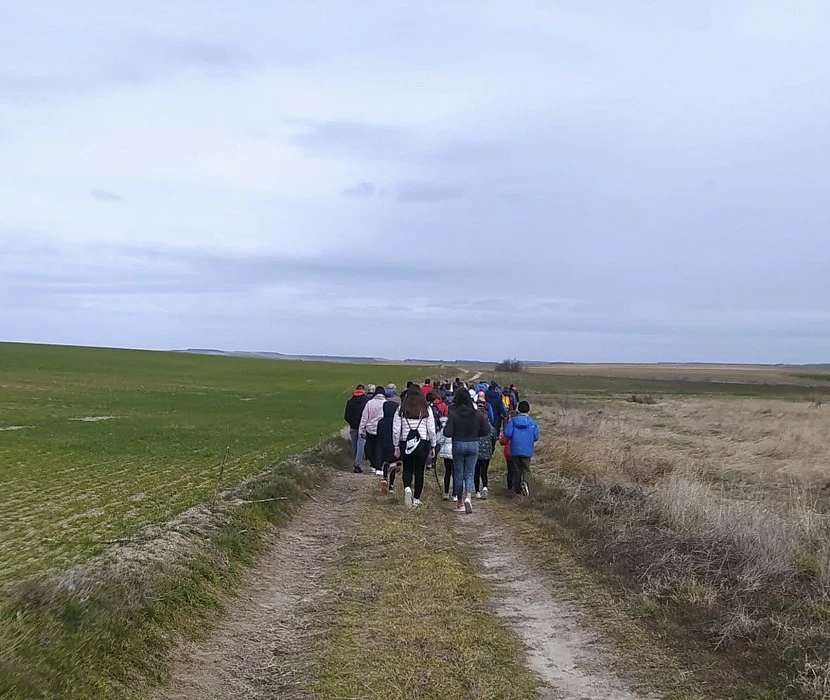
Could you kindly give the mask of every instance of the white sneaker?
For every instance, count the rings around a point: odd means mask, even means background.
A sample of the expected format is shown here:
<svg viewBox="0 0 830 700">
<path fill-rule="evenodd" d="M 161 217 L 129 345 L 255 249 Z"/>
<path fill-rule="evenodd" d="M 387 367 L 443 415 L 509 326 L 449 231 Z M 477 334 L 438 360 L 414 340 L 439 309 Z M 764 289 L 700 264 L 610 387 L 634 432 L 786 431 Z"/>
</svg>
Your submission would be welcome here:
<svg viewBox="0 0 830 700">
<path fill-rule="evenodd" d="M 384 475 L 383 474 L 383 471 L 381 470 L 375 470 L 375 475 L 380 476 Z"/>
<path fill-rule="evenodd" d="M 415 507 L 419 507 L 422 505 L 422 501 L 419 499 L 414 499 L 412 503 L 412 506 Z"/>
<path fill-rule="evenodd" d="M 464 508 L 466 513 L 468 514 L 472 513 L 472 506 L 470 496 L 469 498 L 469 495 L 465 498 L 464 503 Z"/>
<path fill-rule="evenodd" d="M 476 492 L 475 497 L 477 499 L 482 499 L 482 495 L 481 492 Z"/>
<path fill-rule="evenodd" d="M 413 507 L 413 500 L 412 489 L 409 487 L 405 487 L 404 502 L 406 507 Z"/>
<path fill-rule="evenodd" d="M 487 487 L 483 487 L 481 494 L 481 498 L 485 501 L 488 497 L 488 489 Z"/>
<path fill-rule="evenodd" d="M 529 496 L 529 487 L 526 481 L 522 481 L 521 484 L 521 491 L 524 496 Z"/>
<path fill-rule="evenodd" d="M 443 500 L 445 501 L 449 501 L 450 499 L 451 498 L 449 493 L 448 492 L 443 495 Z"/>
<path fill-rule="evenodd" d="M 454 495 L 453 495 L 451 500 L 452 500 L 453 503 L 457 503 L 458 501 L 458 497 Z"/>
</svg>

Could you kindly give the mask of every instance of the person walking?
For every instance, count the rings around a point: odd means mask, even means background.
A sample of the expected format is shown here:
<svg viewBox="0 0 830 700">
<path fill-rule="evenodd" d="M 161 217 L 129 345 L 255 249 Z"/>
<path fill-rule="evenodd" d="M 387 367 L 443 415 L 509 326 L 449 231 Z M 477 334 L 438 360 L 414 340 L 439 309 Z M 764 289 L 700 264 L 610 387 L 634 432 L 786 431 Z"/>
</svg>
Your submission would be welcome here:
<svg viewBox="0 0 830 700">
<path fill-rule="evenodd" d="M 449 501 L 452 496 L 450 485 L 453 477 L 452 442 L 452 438 L 445 435 L 444 429 L 448 420 L 447 416 L 440 419 L 440 427 L 437 436 L 437 445 L 439 449 L 439 456 L 442 458 L 444 466 L 444 490 L 443 500 Z"/>
<path fill-rule="evenodd" d="M 478 499 L 488 499 L 488 472 L 494 449 L 494 444 L 495 428 L 493 428 L 490 417 L 490 408 L 483 396 L 480 393 L 477 402 L 477 409 L 486 419 L 489 430 L 488 434 L 479 438 L 479 449 L 474 474 L 474 479 L 475 497 Z"/>
<path fill-rule="evenodd" d="M 449 417 L 444 429 L 445 436 L 452 438 L 453 470 L 453 493 L 456 498 L 455 511 L 461 513 L 472 513 L 471 495 L 474 487 L 473 480 L 476 462 L 478 457 L 479 438 L 491 435 L 488 422 L 484 415 L 475 408 L 468 392 L 461 391 L 456 394 L 449 412 Z"/>
<path fill-rule="evenodd" d="M 404 502 L 407 507 L 417 507 L 422 505 L 421 498 L 424 482 L 424 476 L 427 459 L 434 458 L 437 440 L 435 419 L 423 393 L 414 390 L 407 393 L 399 410 L 395 413 L 393 425 L 393 439 L 395 446 L 394 456 L 403 462 Z M 412 487 L 414 477 L 414 494 Z"/>
<path fill-rule="evenodd" d="M 530 495 L 527 480 L 530 470 L 531 461 L 535 450 L 535 443 L 540 439 L 538 424 L 529 416 L 530 404 L 524 399 L 518 406 L 518 415 L 509 420 L 505 428 L 505 436 L 510 442 L 510 449 L 514 467 L 513 472 L 513 485 L 516 494 Z"/>
<path fill-rule="evenodd" d="M 502 400 L 502 392 L 496 381 L 492 381 L 485 393 L 487 403 L 491 406 L 493 415 L 491 422 L 496 431 L 496 437 L 500 436 L 499 435 L 503 419 L 509 414 Z"/>
<path fill-rule="evenodd" d="M 385 390 L 382 385 L 378 385 L 373 395 L 364 408 L 361 418 L 359 429 L 359 434 L 365 441 L 365 451 L 370 464 L 370 469 L 377 475 L 382 475 L 381 462 L 382 457 L 378 435 L 378 424 L 383 416 L 383 406 L 386 401 Z"/>
<path fill-rule="evenodd" d="M 386 391 L 385 390 L 387 400 L 391 401 L 399 405 L 401 404 L 401 398 L 397 394 L 397 386 L 393 383 L 387 384 Z"/>
<path fill-rule="evenodd" d="M 358 384 L 347 402 L 345 406 L 344 419 L 349 426 L 350 437 L 352 447 L 353 467 L 355 473 L 362 473 L 361 464 L 363 457 L 365 442 L 359 435 L 359 430 L 363 411 L 369 399 L 362 384 Z"/>
<path fill-rule="evenodd" d="M 382 478 L 380 484 L 380 488 L 383 493 L 394 492 L 394 481 L 395 469 L 397 460 L 394 455 L 394 449 L 395 443 L 393 437 L 394 415 L 399 410 L 400 404 L 388 398 L 383 405 L 383 415 L 378 424 L 378 433 L 380 445 L 382 464 Z"/>
</svg>

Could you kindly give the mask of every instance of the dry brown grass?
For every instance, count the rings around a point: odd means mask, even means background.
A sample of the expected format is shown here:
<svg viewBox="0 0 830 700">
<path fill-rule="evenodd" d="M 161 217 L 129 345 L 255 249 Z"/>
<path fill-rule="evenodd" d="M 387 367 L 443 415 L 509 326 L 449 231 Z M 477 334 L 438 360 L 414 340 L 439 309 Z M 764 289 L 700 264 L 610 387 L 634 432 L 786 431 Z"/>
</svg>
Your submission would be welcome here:
<svg viewBox="0 0 830 700">
<path fill-rule="evenodd" d="M 563 375 L 668 380 L 677 381 L 785 384 L 802 384 L 806 385 L 830 382 L 830 372 L 826 372 L 828 377 L 823 381 L 819 379 L 825 370 L 812 370 L 794 366 L 748 365 L 693 364 L 673 363 L 638 364 L 611 363 L 553 365 L 529 368 L 530 372 Z"/>
<path fill-rule="evenodd" d="M 645 605 L 673 615 L 680 627 L 707 639 L 711 649 L 745 663 L 764 664 L 779 685 L 808 698 L 826 698 L 830 683 L 830 457 L 826 442 L 830 429 L 830 410 L 803 402 L 706 398 L 664 398 L 654 405 L 642 405 L 623 398 L 599 401 L 543 399 L 535 407 L 544 435 L 538 454 L 536 474 L 564 489 L 570 507 L 559 513 L 589 534 L 587 540 L 637 592 Z"/>
</svg>

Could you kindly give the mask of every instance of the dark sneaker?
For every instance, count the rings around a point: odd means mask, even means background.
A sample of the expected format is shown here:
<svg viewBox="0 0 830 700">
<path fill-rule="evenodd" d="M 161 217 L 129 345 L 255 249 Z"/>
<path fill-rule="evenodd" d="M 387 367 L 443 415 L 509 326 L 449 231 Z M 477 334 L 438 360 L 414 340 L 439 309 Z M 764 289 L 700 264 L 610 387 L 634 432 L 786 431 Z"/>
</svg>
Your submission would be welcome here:
<svg viewBox="0 0 830 700">
<path fill-rule="evenodd" d="M 522 480 L 521 487 L 521 491 L 522 495 L 527 496 L 529 496 L 529 488 L 527 482 L 523 481 Z"/>
<path fill-rule="evenodd" d="M 363 473 L 363 471 L 359 466 L 355 466 L 354 469 L 354 473 L 357 474 Z"/>
</svg>

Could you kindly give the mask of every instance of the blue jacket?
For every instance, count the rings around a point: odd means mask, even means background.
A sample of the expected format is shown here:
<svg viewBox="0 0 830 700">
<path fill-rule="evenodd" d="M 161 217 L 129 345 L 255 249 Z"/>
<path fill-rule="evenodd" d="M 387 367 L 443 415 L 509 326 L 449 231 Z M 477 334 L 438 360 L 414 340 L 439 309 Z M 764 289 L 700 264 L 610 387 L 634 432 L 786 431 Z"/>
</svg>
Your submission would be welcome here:
<svg viewBox="0 0 830 700">
<path fill-rule="evenodd" d="M 505 428 L 505 435 L 510 441 L 510 449 L 512 457 L 533 457 L 535 442 L 539 440 L 539 428 L 535 421 L 527 414 L 520 414 L 509 421 Z"/>
<path fill-rule="evenodd" d="M 507 417 L 507 411 L 502 400 L 502 394 L 500 390 L 495 389 L 493 390 L 488 390 L 485 394 L 485 398 L 488 404 L 492 409 L 491 423 L 496 427 L 501 426 L 503 419 Z"/>
</svg>

